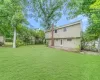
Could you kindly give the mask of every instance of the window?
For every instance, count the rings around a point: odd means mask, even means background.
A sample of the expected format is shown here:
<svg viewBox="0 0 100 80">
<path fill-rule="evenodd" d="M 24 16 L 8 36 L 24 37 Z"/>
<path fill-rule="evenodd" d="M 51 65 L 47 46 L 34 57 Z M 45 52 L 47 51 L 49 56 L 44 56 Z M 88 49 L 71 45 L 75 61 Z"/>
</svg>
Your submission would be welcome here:
<svg viewBox="0 0 100 80">
<path fill-rule="evenodd" d="M 55 40 L 58 41 L 58 39 Z"/>
<path fill-rule="evenodd" d="M 55 30 L 55 33 L 57 33 L 57 30 Z"/>
<path fill-rule="evenodd" d="M 62 39 L 61 41 L 61 46 L 62 44 Z"/>
<path fill-rule="evenodd" d="M 66 26 L 63 30 L 64 32 L 67 31 Z"/>
<path fill-rule="evenodd" d="M 68 41 L 72 41 L 72 39 L 70 38 L 68 39 L 66 40 Z"/>
</svg>

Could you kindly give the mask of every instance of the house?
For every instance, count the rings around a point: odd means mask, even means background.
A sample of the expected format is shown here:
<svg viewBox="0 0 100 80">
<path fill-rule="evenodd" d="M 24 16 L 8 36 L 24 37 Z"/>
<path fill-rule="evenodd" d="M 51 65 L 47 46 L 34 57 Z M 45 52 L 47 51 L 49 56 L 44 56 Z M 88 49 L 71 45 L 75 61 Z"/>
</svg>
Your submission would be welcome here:
<svg viewBox="0 0 100 80">
<path fill-rule="evenodd" d="M 76 22 L 62 26 L 55 29 L 52 28 L 52 30 L 49 30 L 45 32 L 45 36 L 46 42 L 50 48 L 51 47 L 67 50 L 72 51 L 79 51 L 81 46 L 81 21 L 78 21 Z"/>
<path fill-rule="evenodd" d="M 2 46 L 3 45 L 5 41 L 3 36 L 0 36 L 0 46 Z"/>
</svg>

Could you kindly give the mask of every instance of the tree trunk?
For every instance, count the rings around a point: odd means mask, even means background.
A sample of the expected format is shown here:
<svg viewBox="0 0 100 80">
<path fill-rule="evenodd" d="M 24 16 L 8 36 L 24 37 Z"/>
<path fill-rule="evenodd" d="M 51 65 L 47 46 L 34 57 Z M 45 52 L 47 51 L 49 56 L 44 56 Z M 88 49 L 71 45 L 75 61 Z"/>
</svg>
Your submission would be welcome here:
<svg viewBox="0 0 100 80">
<path fill-rule="evenodd" d="M 99 36 L 98 45 L 98 51 L 100 54 L 100 38 Z"/>
<path fill-rule="evenodd" d="M 16 48 L 16 27 L 14 27 L 14 31 L 13 40 L 13 48 Z"/>
</svg>

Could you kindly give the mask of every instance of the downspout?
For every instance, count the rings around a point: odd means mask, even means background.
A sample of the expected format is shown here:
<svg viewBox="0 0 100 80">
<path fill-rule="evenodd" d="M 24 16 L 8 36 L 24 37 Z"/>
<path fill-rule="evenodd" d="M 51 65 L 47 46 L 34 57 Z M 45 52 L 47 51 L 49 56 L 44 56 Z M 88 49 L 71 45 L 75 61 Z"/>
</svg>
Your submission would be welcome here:
<svg viewBox="0 0 100 80">
<path fill-rule="evenodd" d="M 54 25 L 52 24 L 51 36 L 51 46 L 54 46 Z"/>
</svg>

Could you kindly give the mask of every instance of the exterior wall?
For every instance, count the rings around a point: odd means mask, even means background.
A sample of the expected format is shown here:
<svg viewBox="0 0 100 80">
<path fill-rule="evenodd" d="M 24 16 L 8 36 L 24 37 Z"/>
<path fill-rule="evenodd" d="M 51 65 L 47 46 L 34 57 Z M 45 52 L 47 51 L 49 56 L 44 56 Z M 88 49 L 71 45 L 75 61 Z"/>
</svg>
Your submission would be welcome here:
<svg viewBox="0 0 100 80">
<path fill-rule="evenodd" d="M 67 41 L 67 39 L 60 39 L 59 40 L 55 40 L 55 42 L 54 47 L 57 48 L 58 48 L 71 51 L 79 51 L 80 49 L 81 40 L 79 39 L 72 39 L 72 41 Z M 62 46 L 61 44 L 61 40 L 62 40 Z"/>
<path fill-rule="evenodd" d="M 80 38 L 78 39 L 72 39 L 72 41 L 67 41 L 67 39 L 57 39 L 54 40 L 54 47 L 57 48 L 58 48 L 71 51 L 79 51 L 80 49 L 81 44 L 80 46 L 81 42 L 81 39 Z M 51 46 L 51 40 L 48 40 L 48 45 Z M 61 44 L 61 40 L 62 40 L 62 46 Z"/>
<path fill-rule="evenodd" d="M 2 36 L 0 36 L 0 42 L 4 43 L 4 37 Z"/>
<path fill-rule="evenodd" d="M 49 46 L 51 46 L 51 40 L 49 40 Z"/>
<path fill-rule="evenodd" d="M 64 26 L 66 27 L 66 31 L 64 33 L 64 28 L 57 29 L 57 33 L 56 34 L 54 30 L 54 38 L 62 38 L 75 37 L 81 37 L 81 24 L 79 23 L 74 25 L 68 26 Z M 45 37 L 46 39 L 51 38 L 51 30 L 50 32 L 46 32 Z"/>
<path fill-rule="evenodd" d="M 5 41 L 3 36 L 0 36 L 0 46 L 2 46 L 3 45 Z"/>
<path fill-rule="evenodd" d="M 51 40 L 46 40 L 46 43 L 49 45 L 47 46 L 51 46 Z"/>
</svg>

